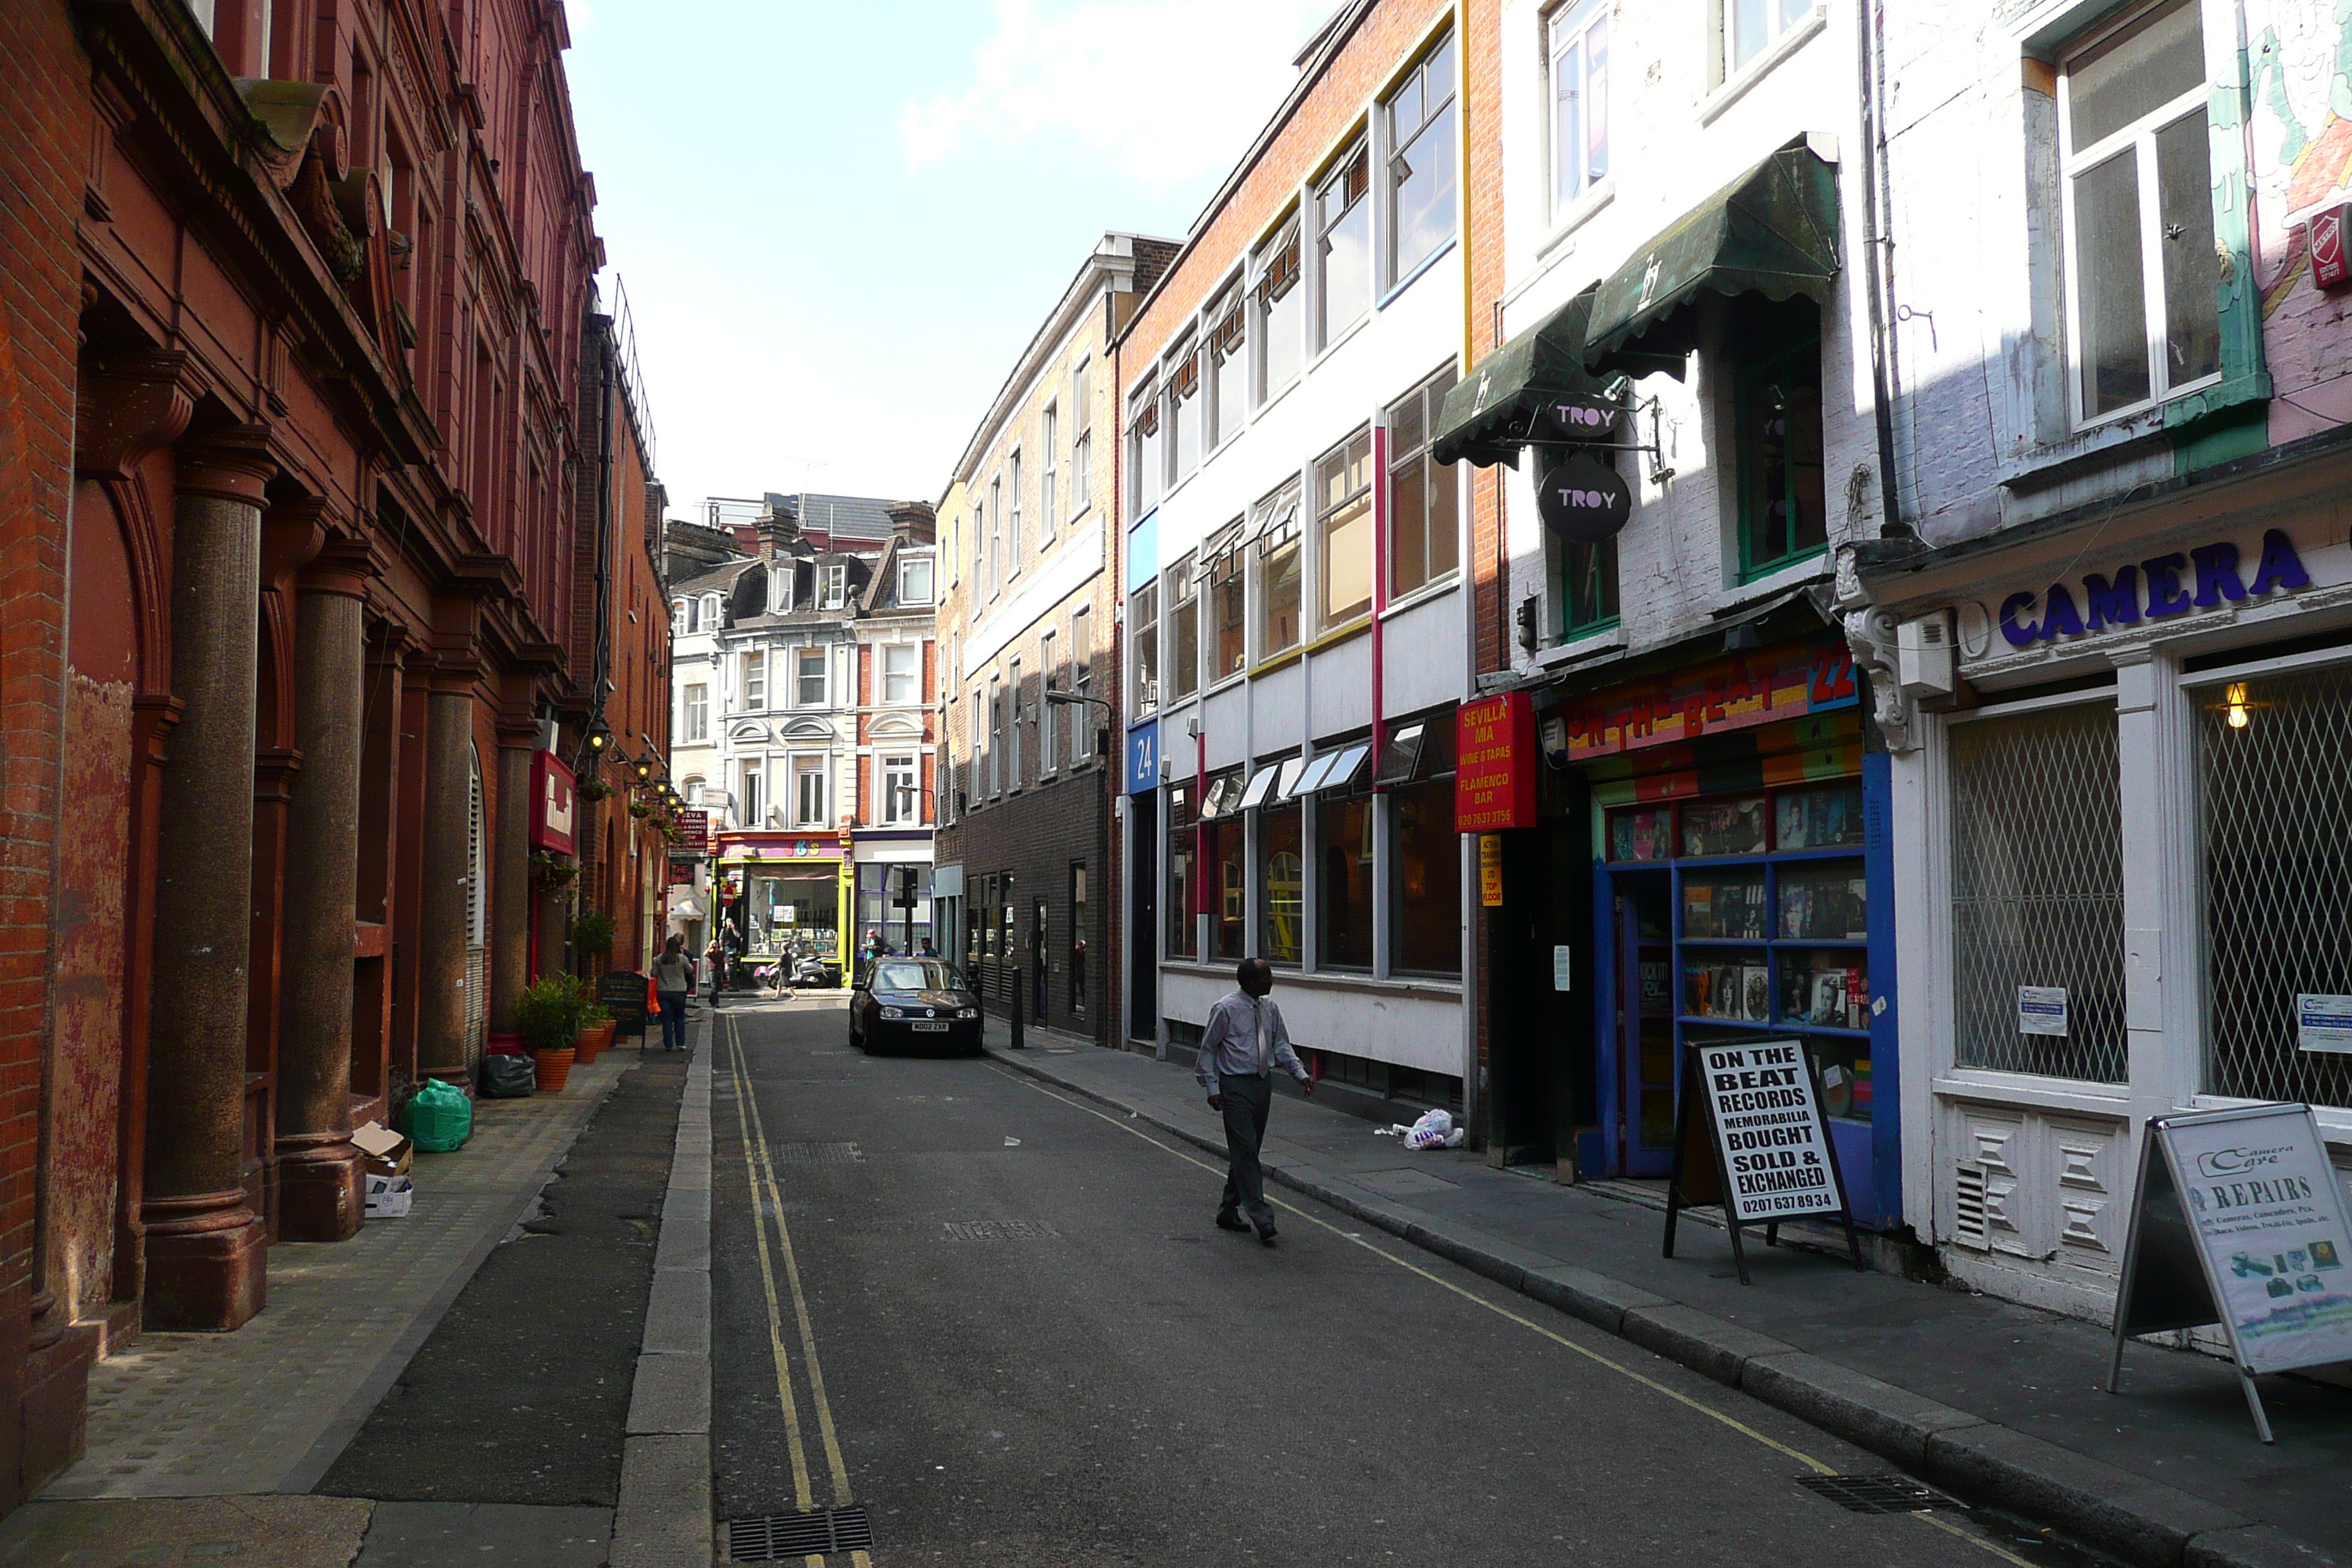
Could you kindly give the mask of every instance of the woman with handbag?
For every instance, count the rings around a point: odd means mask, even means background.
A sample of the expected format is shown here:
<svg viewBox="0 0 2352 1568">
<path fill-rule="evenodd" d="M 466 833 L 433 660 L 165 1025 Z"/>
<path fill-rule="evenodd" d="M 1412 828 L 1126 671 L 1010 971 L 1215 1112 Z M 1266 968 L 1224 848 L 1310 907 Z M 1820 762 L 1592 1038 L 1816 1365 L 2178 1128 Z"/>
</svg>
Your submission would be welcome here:
<svg viewBox="0 0 2352 1568">
<path fill-rule="evenodd" d="M 652 967 L 651 980 L 658 1000 L 666 1051 L 685 1048 L 686 1003 L 694 987 L 696 965 L 686 954 L 684 935 L 673 932 Z"/>
</svg>

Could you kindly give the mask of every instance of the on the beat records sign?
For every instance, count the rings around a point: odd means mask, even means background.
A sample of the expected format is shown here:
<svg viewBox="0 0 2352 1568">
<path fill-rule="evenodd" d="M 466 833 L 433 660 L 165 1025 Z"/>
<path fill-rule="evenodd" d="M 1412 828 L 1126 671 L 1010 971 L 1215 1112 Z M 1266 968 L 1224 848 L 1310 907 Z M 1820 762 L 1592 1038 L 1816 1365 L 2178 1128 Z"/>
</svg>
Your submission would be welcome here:
<svg viewBox="0 0 2352 1568">
<path fill-rule="evenodd" d="M 1802 1045 L 1790 1041 L 1699 1047 L 1697 1058 L 1722 1158 L 1728 1199 L 1739 1221 L 1767 1221 L 1838 1210 L 1843 1206 Z"/>
</svg>

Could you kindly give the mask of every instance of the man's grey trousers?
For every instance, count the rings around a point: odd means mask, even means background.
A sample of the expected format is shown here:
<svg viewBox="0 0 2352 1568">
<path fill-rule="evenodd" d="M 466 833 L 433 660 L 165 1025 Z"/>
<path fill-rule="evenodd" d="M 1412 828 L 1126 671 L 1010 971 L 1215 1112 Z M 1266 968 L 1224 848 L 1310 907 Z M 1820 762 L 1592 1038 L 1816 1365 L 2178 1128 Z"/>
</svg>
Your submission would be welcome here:
<svg viewBox="0 0 2352 1568">
<path fill-rule="evenodd" d="M 1264 1195 L 1260 1153 L 1270 1109 L 1271 1083 L 1268 1075 L 1220 1075 L 1219 1085 L 1223 1100 L 1223 1116 L 1228 1145 L 1229 1168 L 1221 1206 L 1223 1210 L 1242 1210 L 1253 1223 L 1272 1224 L 1275 1213 Z"/>
</svg>

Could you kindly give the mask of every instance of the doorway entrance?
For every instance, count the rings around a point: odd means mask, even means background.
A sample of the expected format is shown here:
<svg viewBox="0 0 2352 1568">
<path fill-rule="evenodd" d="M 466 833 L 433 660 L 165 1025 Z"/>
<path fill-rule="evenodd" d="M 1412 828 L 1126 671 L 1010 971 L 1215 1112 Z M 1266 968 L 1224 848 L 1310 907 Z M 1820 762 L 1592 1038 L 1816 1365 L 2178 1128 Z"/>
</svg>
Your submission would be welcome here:
<svg viewBox="0 0 2352 1568">
<path fill-rule="evenodd" d="M 1602 1072 L 1604 1091 L 1613 1102 L 1607 1120 L 1618 1172 L 1633 1176 L 1661 1176 L 1669 1173 L 1673 1150 L 1676 1085 L 1672 970 L 1670 883 L 1667 872 L 1617 873 L 1612 879 L 1614 1008 L 1611 1057 Z"/>
</svg>

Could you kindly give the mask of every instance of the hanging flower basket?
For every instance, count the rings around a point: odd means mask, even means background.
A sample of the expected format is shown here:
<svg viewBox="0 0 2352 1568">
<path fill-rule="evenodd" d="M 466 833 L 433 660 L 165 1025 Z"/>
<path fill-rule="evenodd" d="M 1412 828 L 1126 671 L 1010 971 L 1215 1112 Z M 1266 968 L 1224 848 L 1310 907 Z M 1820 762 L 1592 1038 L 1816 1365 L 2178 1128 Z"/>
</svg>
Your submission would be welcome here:
<svg viewBox="0 0 2352 1568">
<path fill-rule="evenodd" d="M 579 868 L 575 862 L 561 858 L 543 851 L 531 853 L 530 859 L 530 872 L 534 881 L 544 892 L 557 892 L 569 886 L 579 875 Z"/>
<path fill-rule="evenodd" d="M 639 820 L 648 819 L 653 814 L 654 808 L 650 801 L 637 800 L 630 803 L 629 811 L 632 816 Z"/>
<path fill-rule="evenodd" d="M 608 798 L 614 792 L 612 785 L 598 778 L 591 777 L 580 781 L 575 789 L 580 798 L 593 801 L 599 801 Z"/>
</svg>

